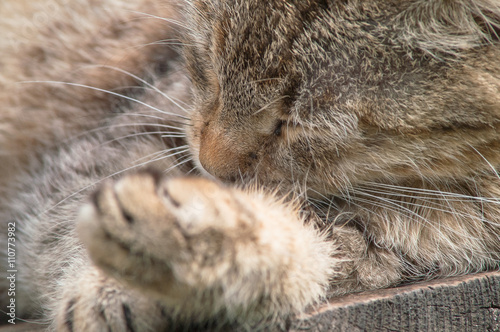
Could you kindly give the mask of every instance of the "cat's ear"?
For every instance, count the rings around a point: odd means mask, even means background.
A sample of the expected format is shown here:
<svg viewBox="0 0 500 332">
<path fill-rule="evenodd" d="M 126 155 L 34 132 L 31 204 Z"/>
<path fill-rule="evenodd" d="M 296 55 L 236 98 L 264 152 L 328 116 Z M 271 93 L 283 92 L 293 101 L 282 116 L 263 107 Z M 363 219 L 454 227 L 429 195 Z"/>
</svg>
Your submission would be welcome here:
<svg viewBox="0 0 500 332">
<path fill-rule="evenodd" d="M 407 9 L 396 18 L 395 22 L 403 31 L 398 37 L 407 46 L 420 49 L 435 56 L 450 55 L 458 56 L 465 50 L 488 44 L 498 43 L 500 39 L 500 3 L 496 0 L 419 0 L 410 5 Z"/>
</svg>

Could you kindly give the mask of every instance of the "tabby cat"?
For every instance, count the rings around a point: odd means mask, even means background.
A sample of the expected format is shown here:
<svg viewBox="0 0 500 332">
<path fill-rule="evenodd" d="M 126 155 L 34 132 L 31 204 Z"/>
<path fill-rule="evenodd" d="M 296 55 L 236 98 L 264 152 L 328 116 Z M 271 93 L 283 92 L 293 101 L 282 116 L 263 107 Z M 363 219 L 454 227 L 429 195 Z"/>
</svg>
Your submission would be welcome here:
<svg viewBox="0 0 500 332">
<path fill-rule="evenodd" d="M 57 331 L 154 331 L 182 329 L 273 330 L 286 329 L 287 321 L 313 304 L 347 293 L 393 286 L 406 282 L 497 269 L 500 256 L 500 133 L 500 0 L 156 0 L 25 0 L 0 2 L 0 109 L 0 210 L 4 225 L 0 245 L 3 260 L 1 298 L 7 318 L 35 316 Z"/>
</svg>

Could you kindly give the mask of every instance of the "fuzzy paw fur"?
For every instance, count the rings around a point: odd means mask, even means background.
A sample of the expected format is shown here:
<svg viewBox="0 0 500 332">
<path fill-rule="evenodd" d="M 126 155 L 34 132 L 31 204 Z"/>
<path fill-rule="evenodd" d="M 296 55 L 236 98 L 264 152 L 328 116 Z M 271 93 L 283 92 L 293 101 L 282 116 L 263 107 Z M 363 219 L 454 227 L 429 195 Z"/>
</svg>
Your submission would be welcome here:
<svg viewBox="0 0 500 332">
<path fill-rule="evenodd" d="M 176 309 L 177 320 L 208 319 L 222 313 L 228 321 L 242 320 L 251 324 L 277 318 L 302 309 L 325 294 L 331 269 L 330 247 L 313 228 L 304 225 L 292 207 L 274 202 L 267 196 L 257 192 L 251 195 L 202 178 L 163 178 L 154 172 L 143 172 L 127 176 L 115 183 L 108 183 L 93 195 L 92 201 L 80 212 L 79 234 L 95 264 L 108 274 L 160 301 L 167 307 Z M 310 265 L 311 258 L 317 263 Z"/>
</svg>

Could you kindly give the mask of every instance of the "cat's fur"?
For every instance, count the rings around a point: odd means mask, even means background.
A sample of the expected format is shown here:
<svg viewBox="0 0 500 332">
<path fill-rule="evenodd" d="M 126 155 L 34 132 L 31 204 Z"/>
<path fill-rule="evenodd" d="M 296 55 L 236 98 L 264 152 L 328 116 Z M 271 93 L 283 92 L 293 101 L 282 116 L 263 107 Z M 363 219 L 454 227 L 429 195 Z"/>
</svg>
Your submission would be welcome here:
<svg viewBox="0 0 500 332">
<path fill-rule="evenodd" d="M 36 312 L 60 331 L 142 331 L 181 328 L 284 329 L 286 319 L 329 296 L 396 285 L 402 282 L 495 269 L 500 257 L 500 183 L 497 172 L 500 161 L 500 48 L 499 44 L 500 2 L 496 0 L 321 1 L 245 0 L 189 0 L 173 3 L 155 0 L 127 1 L 121 0 L 91 1 L 42 0 L 0 4 L 0 10 L 20 16 L 1 22 L 0 105 L 0 207 L 4 224 L 16 222 L 17 295 L 18 313 Z M 169 172 L 132 171 L 146 166 Z M 0 243 L 7 251 L 6 234 Z"/>
</svg>

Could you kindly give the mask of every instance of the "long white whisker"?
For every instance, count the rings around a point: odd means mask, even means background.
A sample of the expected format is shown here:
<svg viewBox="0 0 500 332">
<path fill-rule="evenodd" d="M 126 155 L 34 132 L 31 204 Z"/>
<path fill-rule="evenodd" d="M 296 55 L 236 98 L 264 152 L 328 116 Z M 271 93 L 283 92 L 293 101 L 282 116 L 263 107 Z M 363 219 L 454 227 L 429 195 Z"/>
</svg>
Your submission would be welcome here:
<svg viewBox="0 0 500 332">
<path fill-rule="evenodd" d="M 152 161 L 156 161 L 161 160 L 167 158 L 171 158 L 171 157 L 179 155 L 184 153 L 188 153 L 189 151 L 189 150 L 187 147 L 186 149 L 170 154 L 166 156 L 161 156 L 163 157 L 154 160 Z"/>
<path fill-rule="evenodd" d="M 57 203 L 40 213 L 42 214 L 47 213 L 62 204 L 69 199 L 70 199 L 79 194 L 85 190 L 105 180 L 128 171 L 148 164 L 157 161 L 177 155 L 183 153 L 190 151 L 187 147 L 184 151 L 180 151 L 167 156 L 163 156 L 155 159 L 144 161 L 146 162 L 139 163 L 113 173 L 90 184 L 82 188 L 61 200 Z"/>
<path fill-rule="evenodd" d="M 424 194 L 435 197 L 437 199 L 449 200 L 456 199 L 463 199 L 463 201 L 479 201 L 491 203 L 496 204 L 500 203 L 500 198 L 488 197 L 484 197 L 474 196 L 456 193 L 421 188 L 405 187 L 388 184 L 379 183 L 371 182 L 364 183 L 374 188 L 385 189 L 391 190 L 387 193 L 397 194 L 393 191 L 397 191 L 407 193 Z"/>
<path fill-rule="evenodd" d="M 374 212 L 360 205 L 355 203 L 355 201 L 366 203 L 370 205 L 377 206 L 399 214 L 404 211 L 422 220 L 426 223 L 432 226 L 430 222 L 422 216 L 411 210 L 393 202 L 384 200 L 384 199 L 379 197 L 367 194 L 368 197 L 374 198 L 378 200 L 377 202 L 359 197 L 354 198 L 350 196 L 349 201 L 348 199 L 349 204 L 353 204 L 361 208 L 369 213 L 373 213 Z M 318 192 L 315 193 L 319 195 L 324 198 L 328 201 L 332 202 L 332 200 L 327 198 L 326 196 Z M 362 192 L 356 191 L 357 194 L 363 194 Z"/>
<path fill-rule="evenodd" d="M 132 113 L 125 113 L 124 116 L 130 116 L 145 117 L 154 118 L 162 121 L 163 122 L 178 124 L 184 126 L 182 127 L 191 125 L 190 124 L 183 122 L 178 121 L 170 119 L 166 119 L 162 117 L 158 116 L 154 116 L 150 114 Z M 183 130 L 183 128 L 181 127 L 177 127 L 178 130 Z"/>
<path fill-rule="evenodd" d="M 157 158 L 157 156 L 168 154 L 172 149 L 167 149 L 169 150 L 162 150 L 155 152 L 143 157 L 137 159 L 135 162 L 140 162 L 141 160 L 148 159 L 148 158 L 151 159 Z M 181 148 L 187 148 L 187 146 L 182 146 L 184 147 L 178 147 Z"/>
<path fill-rule="evenodd" d="M 192 167 L 191 170 L 190 170 L 185 174 L 187 175 L 189 175 L 194 171 L 198 169 L 196 167 Z"/>
<path fill-rule="evenodd" d="M 170 148 L 165 150 L 161 150 L 156 152 L 140 158 L 135 161 L 136 162 L 149 158 L 157 158 L 154 156 L 166 155 L 174 151 L 176 151 L 184 149 L 189 152 L 189 146 L 187 145 L 177 146 L 179 147 Z"/>
<path fill-rule="evenodd" d="M 411 210 L 389 201 L 383 200 L 376 202 L 372 200 L 360 198 L 361 197 L 356 197 L 356 201 L 370 205 L 379 207 L 388 211 L 391 211 L 400 214 L 403 212 L 407 212 L 411 216 L 417 217 L 416 219 L 421 221 L 429 227 L 435 229 L 441 233 L 441 231 L 437 224 L 436 226 L 428 220 L 426 218 Z M 369 213 L 373 213 L 374 212 L 365 207 L 364 209 Z M 361 206 L 355 203 L 351 202 L 351 204 L 354 204 L 361 208 Z"/>
<path fill-rule="evenodd" d="M 432 206 L 427 206 L 420 204 L 407 201 L 401 202 L 397 200 L 386 197 L 382 197 L 374 195 L 369 194 L 365 192 L 359 191 L 355 193 L 381 200 L 385 200 L 383 201 L 394 203 L 392 204 L 400 206 L 403 204 L 410 206 L 416 207 L 420 207 L 442 212 L 454 215 L 454 216 L 467 217 L 471 217 L 471 215 L 466 215 L 462 213 L 460 213 L 453 209 L 447 209 L 439 208 Z M 437 206 L 443 207 L 446 205 L 439 205 Z M 420 198 L 415 198 L 418 199 Z M 431 203 L 433 202 L 428 202 Z"/>
<path fill-rule="evenodd" d="M 158 41 L 145 44 L 143 44 L 144 46 L 159 45 L 177 46 L 188 47 L 194 47 L 197 45 L 193 44 L 189 44 L 177 41 L 178 40 L 170 40 L 166 39 L 168 40 L 160 40 Z"/>
<path fill-rule="evenodd" d="M 96 128 L 82 132 L 82 133 L 72 136 L 62 141 L 61 143 L 66 144 L 71 141 L 87 135 L 101 131 L 108 130 L 115 128 L 126 127 L 133 127 L 143 125 L 158 126 L 156 127 L 178 130 L 177 132 L 171 132 L 173 133 L 177 133 L 186 137 L 183 133 L 183 129 L 179 127 L 171 126 L 162 124 L 144 123 L 130 123 L 128 124 L 113 124 Z M 162 118 L 152 116 L 151 117 L 160 119 Z M 143 115 L 146 116 L 148 115 Z"/>
<path fill-rule="evenodd" d="M 158 19 L 164 21 L 168 23 L 171 23 L 180 27 L 187 30 L 187 31 L 196 32 L 191 28 L 190 28 L 186 25 L 185 25 L 180 22 L 176 20 L 155 15 L 137 11 L 129 10 L 130 12 L 146 16 L 147 17 Z"/>
<path fill-rule="evenodd" d="M 151 135 L 161 135 L 161 137 L 168 138 L 168 137 L 177 138 L 182 138 L 186 136 L 182 135 L 179 135 L 181 134 L 175 135 L 169 135 L 168 136 L 169 132 L 161 131 L 158 131 L 154 132 L 145 132 L 135 133 L 115 138 L 104 142 L 99 145 L 102 146 L 114 142 L 125 139 L 142 136 Z"/>
<path fill-rule="evenodd" d="M 167 173 L 171 171 L 172 169 L 180 167 L 180 166 L 189 162 L 193 160 L 190 154 L 189 155 L 180 159 L 178 163 L 172 166 L 165 170 L 164 169 L 164 173 Z"/>
<path fill-rule="evenodd" d="M 431 228 L 435 229 L 439 231 L 441 227 L 445 228 L 448 232 L 457 234 L 458 236 L 462 236 L 463 234 L 451 227 L 441 223 L 435 224 L 431 222 L 418 213 L 408 208 L 401 205 L 400 202 L 389 199 L 383 198 L 365 193 L 357 192 L 358 193 L 370 197 L 370 198 L 378 200 L 378 202 L 373 202 L 375 201 L 361 199 L 360 197 L 356 197 L 356 200 L 363 201 L 368 204 L 382 207 L 386 204 L 380 204 L 380 202 L 384 202 L 388 204 L 383 208 L 389 209 L 395 212 L 399 213 L 403 212 L 407 212 L 421 220 Z M 475 216 L 469 215 L 465 215 L 456 211 L 445 210 L 441 210 L 442 212 L 446 212 L 455 217 L 473 218 Z M 414 205 L 414 206 L 428 208 L 427 206 L 422 206 L 409 203 L 405 201 L 405 204 Z M 392 206 L 400 210 L 401 211 L 397 211 L 389 207 Z M 483 222 L 486 220 L 482 220 Z"/>
<path fill-rule="evenodd" d="M 390 195 L 407 198 L 412 198 L 424 201 L 434 205 L 442 206 L 443 205 L 437 202 L 443 201 L 446 202 L 468 202 L 475 201 L 486 202 L 496 204 L 500 204 L 500 200 L 488 200 L 481 197 L 476 197 L 472 196 L 466 197 L 460 197 L 453 195 L 451 195 L 440 197 L 436 195 L 422 196 L 422 193 L 413 193 L 419 195 L 412 195 L 404 193 L 398 193 L 391 191 L 385 191 L 381 189 L 376 190 L 369 187 L 360 186 L 357 188 L 361 188 L 365 191 L 371 192 L 375 194 Z"/>
<path fill-rule="evenodd" d="M 127 71 L 117 67 L 105 65 L 97 65 L 94 67 L 97 67 L 109 69 L 117 71 L 135 79 L 140 82 L 149 87 L 170 101 L 180 109 L 185 112 L 187 113 L 187 110 L 171 97 L 166 94 L 162 91 L 152 84 L 134 74 L 131 73 Z"/>
<path fill-rule="evenodd" d="M 189 120 L 189 118 L 178 114 L 167 112 L 150 105 L 139 100 L 128 96 L 103 89 L 82 84 L 68 82 L 58 81 L 23 81 L 22 84 L 34 83 L 57 84 L 67 85 L 89 89 L 101 92 L 122 98 L 139 104 L 163 114 L 177 117 L 181 118 L 185 120 Z"/>
<path fill-rule="evenodd" d="M 477 149 L 470 144 L 468 144 L 470 148 L 471 148 L 485 161 L 496 176 L 499 180 L 500 178 L 500 176 L 498 172 L 494 166 L 480 153 Z"/>
</svg>

